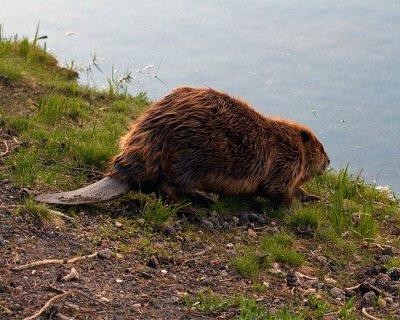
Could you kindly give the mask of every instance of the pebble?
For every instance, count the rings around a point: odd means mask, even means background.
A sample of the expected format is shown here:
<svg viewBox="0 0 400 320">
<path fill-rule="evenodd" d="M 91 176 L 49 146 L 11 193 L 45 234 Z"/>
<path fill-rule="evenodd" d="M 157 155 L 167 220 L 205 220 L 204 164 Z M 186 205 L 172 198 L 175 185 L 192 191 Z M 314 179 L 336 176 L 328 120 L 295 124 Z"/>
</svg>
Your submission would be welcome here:
<svg viewBox="0 0 400 320">
<path fill-rule="evenodd" d="M 111 259 L 112 255 L 112 251 L 108 248 L 104 249 L 103 249 L 99 251 L 98 251 L 97 255 L 100 259 L 104 259 L 107 260 Z"/>
<path fill-rule="evenodd" d="M 316 288 L 318 285 L 319 281 L 317 279 L 315 280 L 306 280 L 303 285 L 305 286 L 303 287 L 312 288 Z"/>
<path fill-rule="evenodd" d="M 330 290 L 330 294 L 336 299 L 344 300 L 345 299 L 345 295 L 344 291 L 336 287 L 334 287 Z"/>
<path fill-rule="evenodd" d="M 109 299 L 105 297 L 101 297 L 99 300 L 103 302 L 107 302 L 106 303 L 110 302 L 110 299 Z"/>
<path fill-rule="evenodd" d="M 391 281 L 399 281 L 400 279 L 400 268 L 393 268 L 388 271 L 389 278 L 390 276 Z"/>
<path fill-rule="evenodd" d="M 254 239 L 257 238 L 257 234 L 253 229 L 249 228 L 247 231 L 247 233 L 249 237 L 250 238 Z"/>
<path fill-rule="evenodd" d="M 262 225 L 267 223 L 267 221 L 263 216 L 263 215 L 255 213 L 250 213 L 249 216 L 249 221 L 252 222 L 260 224 L 262 224 Z"/>
<path fill-rule="evenodd" d="M 125 282 L 121 279 L 117 278 L 116 281 L 118 283 L 120 283 Z"/>
<path fill-rule="evenodd" d="M 227 243 L 226 246 L 227 249 L 233 249 L 234 248 L 234 244 L 232 243 Z"/>
<path fill-rule="evenodd" d="M 331 285 L 332 285 L 332 286 L 336 284 L 337 281 L 331 278 L 327 277 L 324 279 L 324 280 L 326 284 Z"/>
<path fill-rule="evenodd" d="M 238 217 L 234 216 L 233 215 L 232 220 L 235 226 L 239 224 L 240 220 Z"/>
<path fill-rule="evenodd" d="M 387 301 L 381 297 L 379 297 L 377 303 L 377 305 L 381 308 L 386 308 L 387 304 Z"/>
<path fill-rule="evenodd" d="M 248 223 L 249 219 L 249 214 L 246 212 L 242 212 L 240 213 L 239 214 L 239 222 L 242 224 L 244 224 Z"/>
<path fill-rule="evenodd" d="M 159 267 L 159 263 L 157 258 L 154 255 L 150 257 L 148 261 L 148 266 L 152 268 L 157 268 Z"/>
<path fill-rule="evenodd" d="M 370 292 L 365 293 L 363 297 L 363 300 L 366 305 L 373 305 L 375 302 L 377 297 L 376 296 L 375 292 L 371 291 L 368 291 Z"/>
<path fill-rule="evenodd" d="M 214 227 L 214 224 L 209 220 L 207 218 L 203 218 L 201 221 L 201 224 L 205 227 L 211 229 L 215 228 Z"/>
<path fill-rule="evenodd" d="M 387 304 L 392 305 L 393 303 L 393 298 L 389 297 L 385 297 L 384 300 L 385 300 Z"/>
<path fill-rule="evenodd" d="M 164 269 L 162 269 L 161 271 L 161 275 L 162 274 L 164 275 L 168 273 L 168 271 Z"/>
<path fill-rule="evenodd" d="M 0 247 L 4 247 L 7 243 L 7 241 L 0 236 Z"/>
<path fill-rule="evenodd" d="M 165 228 L 164 226 L 163 233 L 163 234 L 167 236 L 171 236 L 175 235 L 176 231 L 174 227 L 172 226 L 166 226 Z"/>
<path fill-rule="evenodd" d="M 391 246 L 387 246 L 383 249 L 382 253 L 385 255 L 392 256 L 394 255 L 393 248 Z"/>
</svg>

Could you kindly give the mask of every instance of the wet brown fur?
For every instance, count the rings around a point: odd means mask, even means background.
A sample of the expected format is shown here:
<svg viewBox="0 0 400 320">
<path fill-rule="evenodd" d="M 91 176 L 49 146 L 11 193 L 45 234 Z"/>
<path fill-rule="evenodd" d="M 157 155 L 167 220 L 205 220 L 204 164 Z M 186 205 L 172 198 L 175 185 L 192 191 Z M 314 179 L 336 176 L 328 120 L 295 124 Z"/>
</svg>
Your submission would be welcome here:
<svg viewBox="0 0 400 320">
<path fill-rule="evenodd" d="M 128 182 L 135 188 L 151 191 L 157 190 L 174 200 L 196 191 L 213 192 L 228 195 L 244 195 L 265 196 L 278 202 L 291 203 L 296 194 L 301 192 L 300 186 L 317 174 L 322 173 L 328 165 L 329 160 L 321 144 L 309 128 L 292 121 L 276 118 L 263 117 L 245 102 L 218 91 L 208 88 L 195 88 L 183 87 L 174 90 L 168 95 L 154 104 L 140 117 L 134 122 L 130 130 L 121 140 L 121 153 L 114 158 L 109 175 Z"/>
</svg>

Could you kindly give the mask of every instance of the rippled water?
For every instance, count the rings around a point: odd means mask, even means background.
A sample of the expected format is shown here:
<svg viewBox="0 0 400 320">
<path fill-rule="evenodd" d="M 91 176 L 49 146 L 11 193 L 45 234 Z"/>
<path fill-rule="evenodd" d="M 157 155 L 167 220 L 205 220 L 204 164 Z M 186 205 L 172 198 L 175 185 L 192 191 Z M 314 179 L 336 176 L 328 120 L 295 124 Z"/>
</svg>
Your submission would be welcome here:
<svg viewBox="0 0 400 320">
<path fill-rule="evenodd" d="M 177 85 L 212 86 L 246 98 L 263 114 L 272 114 L 294 119 L 311 126 L 326 146 L 335 167 L 349 163 L 353 171 L 363 168 L 363 174 L 370 181 L 388 185 L 400 192 L 400 1 L 291 1 L 285 4 L 281 1 L 242 0 L 238 1 L 152 1 L 100 1 L 0 0 L 0 20 L 8 34 L 32 35 L 39 19 L 42 33 L 48 35 L 47 44 L 63 63 L 73 61 L 87 64 L 95 51 L 104 74 L 97 72 L 93 75 L 97 85 L 103 85 L 112 65 L 119 70 L 132 69 L 140 83 L 131 88 L 132 92 L 143 89 L 153 98 L 158 98 Z M 145 69 L 153 75 L 155 71 L 162 82 L 135 72 L 153 64 L 155 70 Z"/>
</svg>

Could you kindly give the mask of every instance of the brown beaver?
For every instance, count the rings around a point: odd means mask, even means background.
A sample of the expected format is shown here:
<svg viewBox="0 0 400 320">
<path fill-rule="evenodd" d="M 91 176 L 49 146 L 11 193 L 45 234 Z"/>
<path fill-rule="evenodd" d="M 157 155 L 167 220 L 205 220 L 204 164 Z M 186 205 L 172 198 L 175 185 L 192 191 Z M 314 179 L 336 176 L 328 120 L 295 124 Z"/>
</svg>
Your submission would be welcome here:
<svg viewBox="0 0 400 320">
<path fill-rule="evenodd" d="M 264 117 L 245 102 L 210 88 L 196 88 L 182 87 L 174 90 L 168 95 L 155 103 L 134 122 L 130 130 L 121 140 L 121 153 L 114 158 L 107 176 L 101 181 L 76 191 L 41 195 L 36 199 L 43 202 L 67 204 L 94 203 L 114 198 L 131 190 L 158 191 L 170 200 L 175 201 L 196 191 L 202 191 L 230 195 L 264 196 L 278 203 L 290 204 L 297 194 L 304 200 L 313 199 L 299 187 L 316 175 L 323 173 L 330 161 L 322 145 L 310 129 L 295 122 L 281 119 Z"/>
</svg>

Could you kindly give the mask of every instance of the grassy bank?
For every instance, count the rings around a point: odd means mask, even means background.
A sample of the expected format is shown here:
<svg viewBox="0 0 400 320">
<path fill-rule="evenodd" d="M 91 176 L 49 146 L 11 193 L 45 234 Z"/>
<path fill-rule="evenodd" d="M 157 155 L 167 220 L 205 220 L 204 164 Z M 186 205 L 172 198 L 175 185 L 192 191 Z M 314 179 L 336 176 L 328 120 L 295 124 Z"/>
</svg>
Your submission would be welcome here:
<svg viewBox="0 0 400 320">
<path fill-rule="evenodd" d="M 148 294 L 156 296 L 165 279 L 158 282 L 159 272 L 176 275 L 167 281 L 175 290 L 177 298 L 165 306 L 179 314 L 188 313 L 192 318 L 283 319 L 354 319 L 361 317 L 362 308 L 370 308 L 367 312 L 386 319 L 397 319 L 400 287 L 397 292 L 380 287 L 372 303 L 366 304 L 364 291 L 344 290 L 380 275 L 390 277 L 393 268 L 400 268 L 400 206 L 390 193 L 380 191 L 343 169 L 333 170 L 307 184 L 307 189 L 321 197 L 321 202 L 309 204 L 295 203 L 293 208 L 271 209 L 265 199 L 256 199 L 257 208 L 248 200 L 230 197 L 220 198 L 209 208 L 201 208 L 191 217 L 180 217 L 177 208 L 166 205 L 152 195 L 130 195 L 110 204 L 58 209 L 74 218 L 77 223 L 69 225 L 57 224 L 61 243 L 51 241 L 46 251 L 39 250 L 27 240 L 19 243 L 16 235 L 9 236 L 6 256 L 18 256 L 25 260 L 41 259 L 58 251 L 64 237 L 84 239 L 82 245 L 74 249 L 66 242 L 63 253 L 78 254 L 107 246 L 116 262 L 108 266 L 108 277 L 116 278 L 122 265 L 134 269 L 131 277 L 154 273 L 156 278 L 149 276 L 156 285 Z M 38 45 L 37 40 L 0 39 L 0 119 L 1 139 L 0 180 L 12 183 L 10 194 L 3 193 L 2 209 L 3 223 L 18 224 L 19 228 L 27 228 L 20 237 L 28 239 L 27 232 L 38 238 L 53 232 L 52 209 L 35 203 L 29 197 L 29 193 L 47 190 L 64 190 L 78 187 L 98 179 L 112 156 L 118 152 L 118 140 L 130 123 L 150 103 L 144 93 L 132 97 L 111 82 L 108 90 L 102 91 L 78 85 L 76 71 L 58 66 L 57 60 Z M 19 316 L 33 310 L 13 309 L 14 300 L 0 290 L 0 314 L 10 313 Z M 20 260 L 10 259 L 2 267 L 9 280 L 15 276 L 8 268 Z M 8 198 L 21 190 L 28 194 L 20 197 Z M 153 305 L 148 312 L 153 316 L 160 308 Z M 182 288 L 178 283 L 179 275 L 187 280 Z M 378 303 L 389 295 L 394 302 Z M 396 280 L 385 278 L 392 285 L 397 285 Z M 108 308 L 107 315 L 116 313 L 115 309 Z M 143 284 L 143 292 L 147 292 L 149 284 Z M 336 295 L 334 287 L 344 293 Z M 194 268 L 198 274 L 191 279 Z M 87 290 L 97 290 L 89 284 Z M 95 280 L 89 277 L 86 284 Z"/>
</svg>

